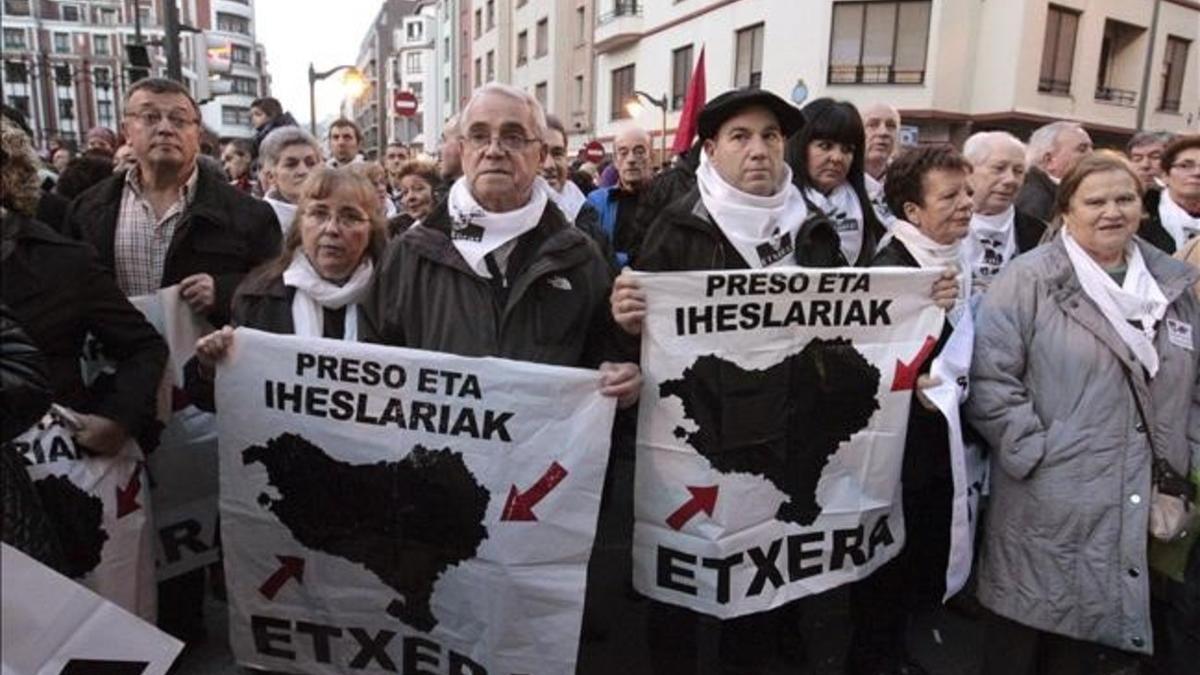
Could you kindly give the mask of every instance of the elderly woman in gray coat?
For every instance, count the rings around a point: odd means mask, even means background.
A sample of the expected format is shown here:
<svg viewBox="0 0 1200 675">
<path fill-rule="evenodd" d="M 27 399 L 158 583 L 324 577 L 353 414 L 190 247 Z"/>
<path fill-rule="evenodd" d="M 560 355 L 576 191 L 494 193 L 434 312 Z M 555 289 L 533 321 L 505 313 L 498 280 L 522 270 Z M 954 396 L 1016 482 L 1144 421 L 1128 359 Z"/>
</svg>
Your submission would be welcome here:
<svg viewBox="0 0 1200 675">
<path fill-rule="evenodd" d="M 1147 561 L 1153 456 L 1162 456 L 1179 476 L 1187 476 L 1200 445 L 1200 304 L 1190 289 L 1198 273 L 1135 237 L 1140 218 L 1140 190 L 1134 170 L 1117 155 L 1098 153 L 1083 158 L 1060 184 L 1055 208 L 1064 226 L 1050 242 L 1014 260 L 985 295 L 978 312 L 968 419 L 993 447 L 991 505 L 986 517 L 978 593 L 980 601 L 994 614 L 984 657 L 984 674 L 1052 673 L 1056 675 L 1100 672 L 1095 660 L 1152 652 L 1151 599 Z"/>
</svg>

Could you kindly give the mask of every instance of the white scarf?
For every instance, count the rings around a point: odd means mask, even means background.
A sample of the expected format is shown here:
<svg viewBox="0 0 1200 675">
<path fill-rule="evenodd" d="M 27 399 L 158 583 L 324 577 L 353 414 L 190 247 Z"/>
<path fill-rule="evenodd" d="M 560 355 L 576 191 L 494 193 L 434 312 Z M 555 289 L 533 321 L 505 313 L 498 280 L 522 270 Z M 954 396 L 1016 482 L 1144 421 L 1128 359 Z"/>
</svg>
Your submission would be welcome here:
<svg viewBox="0 0 1200 675">
<path fill-rule="evenodd" d="M 295 215 L 298 207 L 294 204 L 283 200 L 282 196 L 275 190 L 273 190 L 264 195 L 264 199 L 274 211 L 279 222 L 283 235 L 284 239 L 286 239 L 294 220 Z"/>
<path fill-rule="evenodd" d="M 942 269 L 951 268 L 957 272 L 958 295 L 953 306 L 949 312 L 950 323 L 955 324 L 967 307 L 967 300 L 971 285 L 970 270 L 961 239 L 951 244 L 940 244 L 931 239 L 909 222 L 898 219 L 894 222 L 891 234 L 901 242 L 922 268 Z"/>
<path fill-rule="evenodd" d="M 864 238 L 864 220 L 861 202 L 848 182 L 843 182 L 827 196 L 812 187 L 805 187 L 805 196 L 831 220 L 840 239 L 840 249 L 848 265 L 854 265 L 860 254 Z"/>
<path fill-rule="evenodd" d="M 561 192 L 550 189 L 548 196 L 564 214 L 569 222 L 574 223 L 579 213 L 586 201 L 586 197 L 574 182 L 566 180 Z"/>
<path fill-rule="evenodd" d="M 1003 267 L 1017 255 L 1017 246 L 1015 232 L 1015 207 L 1011 206 L 998 214 L 988 215 L 974 213 L 970 223 L 969 233 L 963 243 L 965 258 L 970 266 L 972 283 L 971 292 L 972 296 L 984 292 Z"/>
<path fill-rule="evenodd" d="M 513 211 L 495 213 L 484 210 L 471 194 L 464 175 L 454 182 L 447 199 L 447 205 L 451 222 L 450 236 L 453 244 L 473 271 L 484 278 L 492 278 L 485 262 L 485 256 L 538 225 L 552 190 L 542 177 L 535 178 L 529 203 Z"/>
<path fill-rule="evenodd" d="M 291 309 L 295 335 L 307 337 L 322 337 L 324 333 L 324 317 L 323 308 L 336 309 L 346 307 L 344 322 L 344 340 L 357 342 L 357 314 L 358 302 L 365 294 L 373 274 L 373 264 L 370 258 L 364 258 L 348 280 L 340 286 L 321 277 L 303 252 L 298 250 L 293 256 L 291 263 L 283 274 L 283 281 L 285 285 L 296 289 Z"/>
<path fill-rule="evenodd" d="M 1084 291 L 1097 305 L 1106 319 L 1153 378 L 1159 368 L 1159 358 L 1153 342 L 1157 324 L 1164 316 L 1168 303 L 1157 283 L 1146 268 L 1142 254 L 1136 243 L 1132 240 L 1126 245 L 1125 258 L 1127 267 L 1123 284 L 1119 287 L 1113 279 L 1072 237 L 1064 225 L 1061 236 L 1071 263 Z M 1141 323 L 1141 331 L 1134 327 L 1130 322 Z"/>
<path fill-rule="evenodd" d="M 883 180 L 877 180 L 868 173 L 864 173 L 865 186 L 869 200 L 877 217 L 886 229 L 890 230 L 897 217 L 892 213 L 887 205 L 885 195 L 885 185 Z"/>
<path fill-rule="evenodd" d="M 1173 200 L 1171 198 L 1167 189 L 1162 189 L 1158 210 L 1158 214 L 1163 227 L 1173 238 L 1176 246 L 1176 250 L 1180 250 L 1189 239 L 1200 235 L 1200 217 L 1193 217 Z"/>
<path fill-rule="evenodd" d="M 696 177 L 702 203 L 718 227 L 742 257 L 752 268 L 763 268 L 782 265 L 794 265 L 796 238 L 808 214 L 807 207 L 798 189 L 793 185 L 790 168 L 785 165 L 781 184 L 773 195 L 764 197 L 750 194 L 737 189 L 724 180 L 709 160 L 706 152 L 702 152 Z"/>
</svg>

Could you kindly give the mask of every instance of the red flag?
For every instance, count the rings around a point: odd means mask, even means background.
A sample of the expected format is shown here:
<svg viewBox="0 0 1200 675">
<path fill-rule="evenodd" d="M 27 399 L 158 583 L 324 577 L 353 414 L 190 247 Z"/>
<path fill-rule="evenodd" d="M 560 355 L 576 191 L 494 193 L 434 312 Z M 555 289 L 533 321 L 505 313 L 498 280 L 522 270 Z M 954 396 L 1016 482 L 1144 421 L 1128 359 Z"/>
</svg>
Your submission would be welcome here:
<svg viewBox="0 0 1200 675">
<path fill-rule="evenodd" d="M 685 153 L 690 147 L 698 129 L 698 118 L 701 110 L 706 102 L 705 61 L 703 46 L 692 75 L 674 138 L 672 149 L 673 154 L 677 155 Z"/>
</svg>

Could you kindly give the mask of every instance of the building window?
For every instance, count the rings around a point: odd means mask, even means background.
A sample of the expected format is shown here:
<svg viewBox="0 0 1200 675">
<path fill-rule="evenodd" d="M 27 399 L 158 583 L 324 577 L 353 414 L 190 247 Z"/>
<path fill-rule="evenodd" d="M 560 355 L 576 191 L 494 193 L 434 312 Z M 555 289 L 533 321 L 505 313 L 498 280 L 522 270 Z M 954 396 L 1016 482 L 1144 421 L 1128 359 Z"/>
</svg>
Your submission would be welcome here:
<svg viewBox="0 0 1200 675">
<path fill-rule="evenodd" d="M 80 14 L 79 7 L 75 5 L 60 5 L 60 12 L 61 20 L 69 22 L 79 22 L 80 18 Z"/>
<path fill-rule="evenodd" d="M 104 88 L 111 86 L 111 74 L 108 68 L 97 67 L 93 69 L 93 82 L 97 87 Z"/>
<path fill-rule="evenodd" d="M 588 35 L 588 28 L 586 20 L 586 9 L 584 6 L 576 7 L 576 43 L 581 43 L 585 42 Z"/>
<path fill-rule="evenodd" d="M 242 45 L 231 44 L 230 59 L 231 63 L 236 63 L 248 65 L 252 65 L 253 61 L 251 48 Z"/>
<path fill-rule="evenodd" d="M 478 57 L 474 61 L 474 87 L 477 88 L 482 85 L 482 59 Z"/>
<path fill-rule="evenodd" d="M 420 21 L 409 21 L 405 27 L 407 40 L 411 42 L 420 42 L 423 38 L 423 30 L 424 24 Z"/>
<path fill-rule="evenodd" d="M 409 90 L 413 95 L 419 99 L 423 100 L 423 84 L 420 82 L 413 82 L 409 84 Z"/>
<path fill-rule="evenodd" d="M 117 25 L 117 14 L 115 9 L 109 8 L 99 8 L 97 15 L 97 23 L 101 25 Z"/>
<path fill-rule="evenodd" d="M 541 82 L 535 85 L 535 98 L 542 106 L 544 109 L 548 104 L 548 86 L 547 82 Z"/>
<path fill-rule="evenodd" d="M 150 15 L 150 6 L 139 5 L 138 10 L 138 16 L 142 26 L 147 26 L 151 24 Z"/>
<path fill-rule="evenodd" d="M 611 77 L 610 120 L 627 119 L 630 115 L 625 106 L 634 95 L 635 81 L 635 65 L 632 64 L 612 70 Z"/>
<path fill-rule="evenodd" d="M 762 23 L 736 31 L 735 87 L 741 88 L 746 87 L 757 88 L 761 86 L 763 41 L 764 27 Z"/>
<path fill-rule="evenodd" d="M 72 78 L 70 66 L 66 65 L 58 65 L 53 68 L 55 84 L 59 86 L 71 86 Z"/>
<path fill-rule="evenodd" d="M 70 53 L 70 35 L 67 33 L 54 33 L 53 38 L 54 53 Z"/>
<path fill-rule="evenodd" d="M 1160 111 L 1179 112 L 1186 68 L 1188 51 L 1190 46 L 1189 41 L 1173 36 L 1168 36 L 1164 56 L 1164 64 L 1163 87 L 1160 105 Z"/>
<path fill-rule="evenodd" d="M 409 74 L 419 74 L 423 72 L 421 54 L 420 52 L 409 52 L 405 54 L 405 72 Z"/>
<path fill-rule="evenodd" d="M 250 35 L 250 23 L 248 18 L 221 12 L 217 12 L 217 30 L 226 32 Z"/>
<path fill-rule="evenodd" d="M 893 2 L 840 2 L 834 5 L 827 81 L 831 84 L 920 84 L 924 82 L 931 0 L 900 0 Z"/>
<path fill-rule="evenodd" d="M 25 49 L 25 33 L 23 29 L 3 28 L 3 44 L 5 49 Z"/>
<path fill-rule="evenodd" d="M 4 65 L 5 82 L 12 84 L 25 84 L 28 80 L 28 70 L 25 62 L 6 61 Z"/>
<path fill-rule="evenodd" d="M 487 29 L 490 30 L 495 27 L 495 0 L 487 0 L 486 9 Z"/>
<path fill-rule="evenodd" d="M 486 54 L 486 81 L 491 83 L 495 78 L 495 54 L 494 50 L 489 50 Z"/>
<path fill-rule="evenodd" d="M 110 38 L 106 35 L 93 35 L 93 53 L 97 55 L 110 55 Z"/>
<path fill-rule="evenodd" d="M 4 0 L 4 13 L 15 16 L 26 16 L 30 15 L 30 0 Z"/>
<path fill-rule="evenodd" d="M 522 66 L 528 61 L 528 33 L 525 29 L 518 33 L 516 51 L 516 66 Z"/>
<path fill-rule="evenodd" d="M 548 52 L 548 18 L 543 18 L 537 22 L 536 26 L 535 41 L 535 57 L 539 57 L 546 56 Z"/>
<path fill-rule="evenodd" d="M 231 78 L 231 92 L 251 96 L 257 96 L 258 90 L 256 80 L 252 78 L 233 76 Z"/>
<path fill-rule="evenodd" d="M 1049 5 L 1043 48 L 1043 53 L 1038 88 L 1039 92 L 1063 95 L 1069 94 L 1070 90 L 1077 29 L 1079 20 L 1079 14 L 1062 8 Z"/>
<path fill-rule="evenodd" d="M 574 79 L 574 110 L 582 110 L 584 107 L 584 100 L 585 92 L 583 75 L 577 75 Z"/>
<path fill-rule="evenodd" d="M 59 118 L 62 120 L 69 120 L 74 119 L 74 102 L 72 99 L 64 98 L 58 98 L 58 108 Z"/>
<path fill-rule="evenodd" d="M 114 126 L 114 110 L 112 101 L 97 101 L 97 121 L 100 126 L 111 128 Z"/>
<path fill-rule="evenodd" d="M 475 38 L 479 38 L 482 34 L 482 9 L 476 9 L 474 15 L 474 34 Z"/>
<path fill-rule="evenodd" d="M 29 97 L 24 95 L 9 95 L 7 98 L 11 106 L 19 111 L 28 119 L 30 116 L 30 112 Z"/>
<path fill-rule="evenodd" d="M 443 101 L 448 104 L 450 100 L 450 76 L 445 76 L 443 83 Z"/>
<path fill-rule="evenodd" d="M 683 107 L 692 72 L 693 46 L 689 45 L 672 51 L 672 81 L 671 110 L 678 110 Z"/>
<path fill-rule="evenodd" d="M 222 124 L 229 126 L 250 126 L 251 124 L 249 108 L 232 106 L 222 106 Z"/>
</svg>

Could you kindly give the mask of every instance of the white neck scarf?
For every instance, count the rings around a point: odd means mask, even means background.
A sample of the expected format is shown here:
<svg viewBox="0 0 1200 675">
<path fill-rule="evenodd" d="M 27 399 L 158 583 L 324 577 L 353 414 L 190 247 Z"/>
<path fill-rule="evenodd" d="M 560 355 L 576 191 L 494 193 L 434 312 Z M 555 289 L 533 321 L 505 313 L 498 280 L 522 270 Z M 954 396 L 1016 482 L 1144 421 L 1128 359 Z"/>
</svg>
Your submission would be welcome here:
<svg viewBox="0 0 1200 675">
<path fill-rule="evenodd" d="M 940 244 L 931 239 L 909 222 L 897 219 L 893 225 L 891 235 L 901 242 L 922 268 L 944 269 L 951 268 L 957 272 L 958 294 L 954 305 L 949 312 L 950 321 L 955 324 L 967 306 L 968 293 L 971 286 L 970 269 L 965 257 L 961 239 L 951 244 Z"/>
<path fill-rule="evenodd" d="M 761 268 L 794 264 L 794 253 L 797 235 L 808 215 L 807 207 L 799 191 L 792 183 L 791 171 L 785 164 L 783 181 L 772 196 L 757 196 L 739 190 L 724 180 L 709 160 L 706 152 L 702 152 L 696 177 L 702 203 L 718 227 L 738 252 L 752 268 Z"/>
<path fill-rule="evenodd" d="M 273 190 L 264 195 L 264 199 L 274 211 L 278 220 L 285 240 L 290 231 L 298 206 L 285 200 L 277 190 Z"/>
<path fill-rule="evenodd" d="M 963 243 L 965 258 L 970 266 L 972 283 L 971 292 L 972 296 L 984 292 L 990 283 L 1007 263 L 1013 259 L 1017 253 L 1015 230 L 1015 207 L 1011 206 L 998 214 L 988 215 L 974 213 L 970 223 L 969 233 Z"/>
<path fill-rule="evenodd" d="M 1158 212 L 1163 228 L 1171 235 L 1175 242 L 1176 250 L 1180 250 L 1189 239 L 1200 235 L 1200 217 L 1193 217 L 1173 200 L 1171 198 L 1167 189 L 1162 189 Z"/>
<path fill-rule="evenodd" d="M 535 178 L 529 202 L 520 208 L 507 212 L 495 213 L 484 210 L 471 194 L 466 179 L 463 175 L 453 185 L 446 201 L 451 221 L 450 237 L 455 247 L 475 273 L 486 278 L 492 278 L 486 266 L 485 256 L 537 226 L 548 201 L 548 193 L 554 192 L 541 177 Z"/>
<path fill-rule="evenodd" d="M 865 187 L 870 201 L 876 216 L 884 227 L 890 230 L 893 224 L 897 219 L 890 209 L 887 205 L 885 197 L 885 185 L 883 180 L 877 180 L 868 173 L 864 173 Z"/>
<path fill-rule="evenodd" d="M 1072 265 L 1083 290 L 1097 305 L 1106 319 L 1153 378 L 1159 368 L 1159 358 L 1153 343 L 1157 324 L 1164 316 L 1168 303 L 1157 283 L 1146 268 L 1140 249 L 1132 240 L 1126 245 L 1125 260 L 1127 267 L 1123 284 L 1119 287 L 1111 276 L 1074 240 L 1064 225 L 1061 236 Z M 1140 323 L 1141 331 L 1134 327 L 1131 322 Z"/>
<path fill-rule="evenodd" d="M 550 188 L 548 196 L 564 214 L 569 222 L 573 224 L 586 201 L 586 197 L 574 182 L 566 179 L 561 193 Z"/>
<path fill-rule="evenodd" d="M 348 280 L 340 286 L 321 277 L 303 252 L 298 250 L 293 256 L 291 263 L 283 275 L 284 284 L 296 289 L 291 309 L 295 335 L 307 337 L 322 337 L 324 333 L 324 308 L 335 309 L 346 307 L 344 322 L 344 340 L 357 342 L 357 308 L 359 300 L 365 295 L 373 274 L 373 264 L 370 258 L 364 258 Z"/>
<path fill-rule="evenodd" d="M 843 182 L 827 196 L 812 187 L 805 187 L 805 196 L 832 221 L 840 240 L 840 249 L 848 264 L 853 266 L 859 257 L 864 239 L 864 222 L 862 206 L 849 182 Z"/>
</svg>

